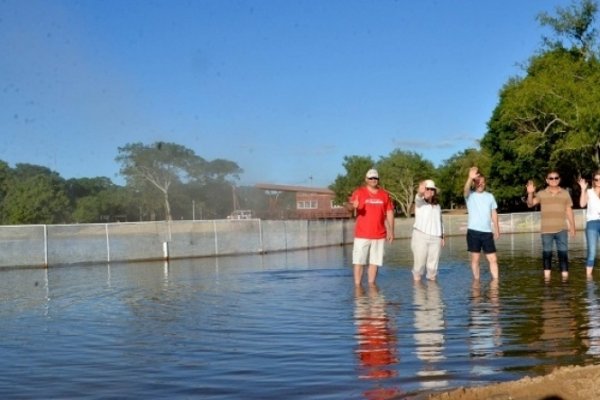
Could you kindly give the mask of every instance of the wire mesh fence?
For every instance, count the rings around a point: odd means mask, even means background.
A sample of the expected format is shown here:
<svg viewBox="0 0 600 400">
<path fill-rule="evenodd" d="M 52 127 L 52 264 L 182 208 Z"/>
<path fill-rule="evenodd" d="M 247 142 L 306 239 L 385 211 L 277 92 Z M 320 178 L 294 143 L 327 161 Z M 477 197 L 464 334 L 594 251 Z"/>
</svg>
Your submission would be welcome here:
<svg viewBox="0 0 600 400">
<path fill-rule="evenodd" d="M 354 220 L 269 220 L 251 219 L 247 220 L 217 220 L 171 221 L 94 224 L 0 226 L 0 267 L 32 267 L 105 262 L 121 262 L 218 256 L 241 254 L 256 254 L 349 244 L 353 241 Z M 540 223 L 539 212 L 499 215 L 501 233 L 522 233 L 539 231 Z M 464 235 L 467 229 L 467 214 L 443 215 L 445 231 L 447 236 Z M 398 218 L 395 222 L 395 238 L 407 238 L 411 236 L 414 219 L 410 218 Z M 583 229 L 585 225 L 585 210 L 575 210 L 576 229 Z"/>
</svg>

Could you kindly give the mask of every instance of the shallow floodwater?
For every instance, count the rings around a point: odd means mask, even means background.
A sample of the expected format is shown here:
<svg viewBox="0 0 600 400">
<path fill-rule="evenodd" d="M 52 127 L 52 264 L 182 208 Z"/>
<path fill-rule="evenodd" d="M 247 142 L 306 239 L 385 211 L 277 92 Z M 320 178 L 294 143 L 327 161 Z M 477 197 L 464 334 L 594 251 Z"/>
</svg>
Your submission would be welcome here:
<svg viewBox="0 0 600 400">
<path fill-rule="evenodd" d="M 73 266 L 22 270 L 0 270 L 0 398 L 78 398 L 326 399 L 352 399 L 421 398 L 432 391 L 504 381 L 548 372 L 558 365 L 583 365 L 600 363 L 600 310 L 598 282 L 584 279 L 584 236 L 581 231 L 571 243 L 571 277 L 563 283 L 556 269 L 550 283 L 542 279 L 539 234 L 504 235 L 498 242 L 501 277 L 498 285 L 491 284 L 485 262 L 480 286 L 472 283 L 464 237 L 450 237 L 442 255 L 438 283 L 412 284 L 410 241 L 397 239 L 388 249 L 385 267 L 380 270 L 377 289 L 354 290 L 350 265 L 351 246 L 288 253 L 152 263 Z"/>
</svg>

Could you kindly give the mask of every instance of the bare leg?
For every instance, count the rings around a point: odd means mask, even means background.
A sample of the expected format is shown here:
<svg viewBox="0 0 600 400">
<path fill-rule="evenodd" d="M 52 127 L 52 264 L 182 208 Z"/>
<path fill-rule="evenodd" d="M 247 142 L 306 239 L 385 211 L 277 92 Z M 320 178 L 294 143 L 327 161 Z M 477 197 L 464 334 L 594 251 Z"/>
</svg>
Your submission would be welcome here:
<svg viewBox="0 0 600 400">
<path fill-rule="evenodd" d="M 557 251 L 558 255 L 559 264 L 561 272 L 562 280 L 565 281 L 568 279 L 568 255 L 566 251 Z M 558 246 L 558 241 L 557 243 L 557 248 Z"/>
<path fill-rule="evenodd" d="M 354 280 L 355 286 L 360 286 L 361 284 L 362 277 L 363 273 L 363 265 L 357 264 L 355 264 L 354 267 Z"/>
<path fill-rule="evenodd" d="M 378 266 L 376 265 L 372 265 L 371 263 L 368 268 L 368 281 L 369 285 L 373 285 L 375 284 L 378 270 Z"/>
<path fill-rule="evenodd" d="M 470 252 L 471 258 L 471 266 L 473 275 L 473 279 L 478 280 L 479 280 L 480 276 L 480 269 L 479 265 L 480 253 Z"/>
<path fill-rule="evenodd" d="M 551 270 L 544 270 L 544 279 L 547 281 L 549 281 L 551 276 Z"/>
<path fill-rule="evenodd" d="M 486 254 L 486 257 L 489 263 L 490 274 L 491 274 L 493 280 L 495 280 L 499 278 L 499 271 L 497 257 L 496 253 L 489 253 L 491 254 Z"/>
<path fill-rule="evenodd" d="M 480 281 L 478 280 L 473 280 L 471 288 L 472 290 L 471 295 L 473 299 L 479 299 L 481 296 L 481 292 Z"/>
<path fill-rule="evenodd" d="M 365 293 L 363 288 L 362 285 L 355 285 L 355 297 L 358 298 L 362 297 Z"/>
<path fill-rule="evenodd" d="M 586 275 L 588 279 L 592 279 L 593 275 L 593 266 L 587 266 L 586 269 Z"/>
</svg>

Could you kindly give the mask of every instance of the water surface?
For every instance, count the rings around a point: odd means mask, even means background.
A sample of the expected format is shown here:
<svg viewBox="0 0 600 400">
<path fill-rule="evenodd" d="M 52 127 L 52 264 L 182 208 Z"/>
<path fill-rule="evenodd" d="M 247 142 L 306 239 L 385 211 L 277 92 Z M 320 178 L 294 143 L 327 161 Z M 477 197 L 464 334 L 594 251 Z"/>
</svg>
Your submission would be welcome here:
<svg viewBox="0 0 600 400">
<path fill-rule="evenodd" d="M 571 278 L 564 283 L 556 270 L 549 283 L 542 280 L 539 234 L 505 235 L 498 243 L 501 277 L 499 284 L 492 284 L 484 262 L 481 284 L 473 284 L 464 237 L 451 237 L 443 252 L 438 283 L 413 284 L 409 240 L 399 240 L 389 247 L 385 267 L 380 270 L 377 288 L 354 289 L 350 264 L 351 246 L 267 255 L 185 260 L 157 263 L 70 266 L 22 270 L 0 270 L 0 398 L 83 398 L 322 399 L 348 399 L 423 398 L 428 392 L 501 381 L 550 372 L 557 365 L 586 365 L 600 362 L 600 318 L 597 281 L 585 281 L 583 232 L 571 242 Z"/>
</svg>

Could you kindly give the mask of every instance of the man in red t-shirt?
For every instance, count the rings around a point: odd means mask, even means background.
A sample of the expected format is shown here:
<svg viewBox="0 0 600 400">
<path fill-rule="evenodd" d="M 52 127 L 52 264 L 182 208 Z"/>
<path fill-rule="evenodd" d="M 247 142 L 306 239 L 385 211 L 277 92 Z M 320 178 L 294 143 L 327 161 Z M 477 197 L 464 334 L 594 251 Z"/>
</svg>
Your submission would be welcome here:
<svg viewBox="0 0 600 400">
<path fill-rule="evenodd" d="M 355 286 L 361 285 L 364 266 L 368 264 L 368 284 L 375 285 L 378 267 L 382 265 L 384 253 L 384 241 L 392 242 L 394 238 L 394 217 L 393 204 L 388 192 L 379 187 L 379 178 L 377 170 L 371 169 L 367 172 L 365 180 L 366 185 L 355 190 L 351 195 L 350 204 L 356 212 L 355 233 L 353 252 L 354 276 Z"/>
</svg>

